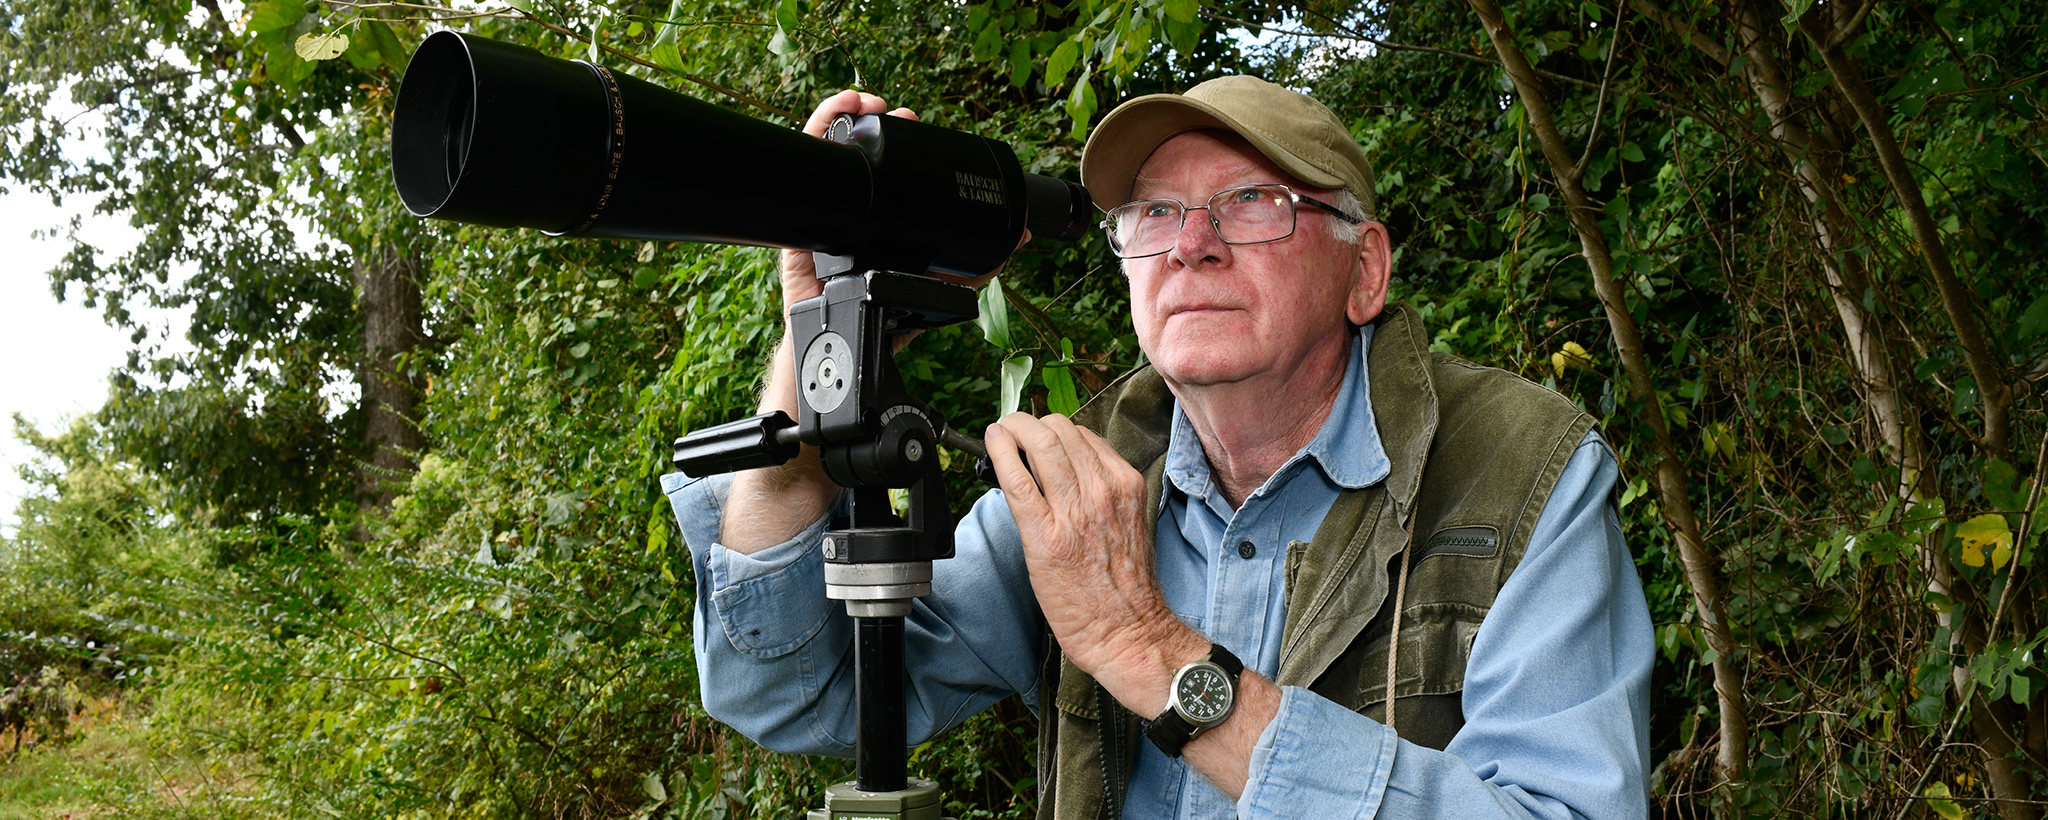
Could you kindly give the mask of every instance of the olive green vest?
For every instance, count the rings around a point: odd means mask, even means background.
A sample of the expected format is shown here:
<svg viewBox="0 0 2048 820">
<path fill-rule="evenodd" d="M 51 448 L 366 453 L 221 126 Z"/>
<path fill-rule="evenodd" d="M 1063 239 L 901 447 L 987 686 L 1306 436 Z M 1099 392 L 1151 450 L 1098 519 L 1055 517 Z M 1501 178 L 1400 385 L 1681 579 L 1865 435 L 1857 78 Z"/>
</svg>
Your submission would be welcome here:
<svg viewBox="0 0 2048 820">
<path fill-rule="evenodd" d="M 1277 684 L 1302 687 L 1382 721 L 1399 558 L 1414 532 L 1422 546 L 1410 556 L 1397 656 L 1395 726 L 1403 740 L 1441 750 L 1462 726 L 1461 691 L 1473 638 L 1500 588 L 1519 563 L 1556 479 L 1595 421 L 1563 396 L 1510 374 L 1431 352 L 1421 320 L 1412 308 L 1396 305 L 1379 317 L 1368 361 L 1372 407 L 1392 471 L 1382 483 L 1342 493 L 1309 543 L 1290 543 L 1286 556 L 1286 619 Z M 1065 658 L 1048 632 L 1040 714 L 1039 817 L 1072 820 L 1119 817 L 1132 763 L 1140 742 L 1138 718 Z M 1077 414 L 1075 420 L 1104 436 L 1148 481 L 1148 515 L 1157 516 L 1174 399 L 1155 370 L 1144 366 L 1108 387 Z"/>
</svg>

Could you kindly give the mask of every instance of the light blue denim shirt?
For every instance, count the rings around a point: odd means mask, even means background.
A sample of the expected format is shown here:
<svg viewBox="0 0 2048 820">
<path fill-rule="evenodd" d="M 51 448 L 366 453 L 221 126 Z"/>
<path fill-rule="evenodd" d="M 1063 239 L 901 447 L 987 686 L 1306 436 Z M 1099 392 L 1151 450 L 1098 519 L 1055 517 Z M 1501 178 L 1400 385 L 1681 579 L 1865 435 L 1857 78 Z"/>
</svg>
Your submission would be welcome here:
<svg viewBox="0 0 2048 820">
<path fill-rule="evenodd" d="M 1465 725 L 1443 752 L 1405 743 L 1384 726 L 1299 687 L 1285 687 L 1279 711 L 1257 740 L 1245 792 L 1235 803 L 1187 766 L 1141 742 L 1124 806 L 1124 818 L 1643 817 L 1647 812 L 1648 685 L 1654 643 L 1647 608 L 1609 498 L 1617 473 L 1612 455 L 1596 435 L 1588 435 L 1571 458 L 1535 527 L 1530 545 L 1475 636 L 1463 694 Z M 697 569 L 696 649 L 707 711 L 769 748 L 784 752 L 851 755 L 855 735 L 850 618 L 822 593 L 822 518 L 793 540 L 747 556 L 716 544 L 730 478 L 691 479 L 677 474 L 663 480 Z M 1341 491 L 1383 481 L 1390 470 L 1371 409 L 1366 358 L 1373 332 L 1360 329 L 1340 395 L 1317 437 L 1234 511 L 1220 495 L 1189 421 L 1175 408 L 1155 547 L 1161 586 L 1173 612 L 1269 679 L 1276 677 L 1284 624 L 1284 554 L 1291 543 L 1309 541 Z M 990 491 L 959 524 L 955 558 L 935 563 L 934 594 L 916 602 L 906 625 L 906 656 L 914 668 L 906 706 L 909 736 L 917 743 L 1014 693 L 1036 709 L 1043 635 L 1017 533 L 1001 491 Z"/>
</svg>

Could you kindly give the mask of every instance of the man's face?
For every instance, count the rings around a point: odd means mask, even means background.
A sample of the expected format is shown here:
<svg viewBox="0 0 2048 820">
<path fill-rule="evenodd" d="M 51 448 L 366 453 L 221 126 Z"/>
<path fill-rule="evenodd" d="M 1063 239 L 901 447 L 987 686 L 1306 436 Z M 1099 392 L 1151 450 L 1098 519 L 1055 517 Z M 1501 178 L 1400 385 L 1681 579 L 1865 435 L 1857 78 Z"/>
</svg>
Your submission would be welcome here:
<svg viewBox="0 0 2048 820">
<path fill-rule="evenodd" d="M 1329 357 L 1346 350 L 1348 324 L 1369 322 L 1383 307 L 1387 269 L 1386 234 L 1380 225 L 1368 222 L 1357 247 L 1338 239 L 1329 223 L 1342 221 L 1313 207 L 1302 207 L 1292 236 L 1275 242 L 1247 245 L 1225 245 L 1208 222 L 1207 211 L 1190 211 L 1172 250 L 1157 256 L 1128 260 L 1135 332 L 1149 360 L 1171 383 L 1188 386 L 1223 385 L 1269 374 L 1287 377 L 1313 357 Z M 1241 138 L 1226 131 L 1192 131 L 1164 142 L 1141 167 L 1132 199 L 1173 198 L 1193 207 L 1203 205 L 1217 191 L 1251 184 L 1285 183 L 1304 195 L 1328 201 L 1332 192 L 1307 186 L 1282 172 Z"/>
</svg>

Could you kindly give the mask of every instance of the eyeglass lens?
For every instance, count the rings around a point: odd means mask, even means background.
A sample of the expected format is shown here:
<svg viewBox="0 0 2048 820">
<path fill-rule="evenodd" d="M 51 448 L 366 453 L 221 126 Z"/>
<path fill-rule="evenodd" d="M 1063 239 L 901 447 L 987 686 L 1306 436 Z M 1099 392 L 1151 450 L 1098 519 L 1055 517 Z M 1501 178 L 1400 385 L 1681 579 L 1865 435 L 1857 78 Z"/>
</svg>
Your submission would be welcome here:
<svg viewBox="0 0 2048 820">
<path fill-rule="evenodd" d="M 1165 199 L 1139 200 L 1110 210 L 1107 226 L 1112 248 L 1119 256 L 1129 257 L 1156 255 L 1172 248 L 1181 231 L 1188 211 L 1205 209 L 1220 239 L 1229 244 L 1249 244 L 1274 241 L 1291 235 L 1295 227 L 1295 206 L 1291 188 L 1276 184 L 1240 187 L 1221 191 L 1211 197 L 1205 206 L 1190 208 L 1175 200 Z"/>
</svg>

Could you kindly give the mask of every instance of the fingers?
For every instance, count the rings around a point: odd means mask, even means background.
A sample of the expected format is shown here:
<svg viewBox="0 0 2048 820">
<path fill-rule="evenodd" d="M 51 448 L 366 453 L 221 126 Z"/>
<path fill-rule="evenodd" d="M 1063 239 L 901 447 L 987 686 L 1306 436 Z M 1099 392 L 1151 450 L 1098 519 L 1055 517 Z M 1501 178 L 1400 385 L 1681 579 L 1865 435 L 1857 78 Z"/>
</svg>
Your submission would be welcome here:
<svg viewBox="0 0 2048 820">
<path fill-rule="evenodd" d="M 1101 437 L 1057 413 L 1038 419 L 1019 411 L 1003 419 L 988 429 L 990 455 L 1006 493 L 1024 490 L 1050 504 L 1083 504 L 1103 491 L 1117 492 L 1123 479 L 1136 476 L 1120 454 Z M 1028 469 L 1020 461 L 1014 482 L 1004 473 L 1003 462 L 995 458 L 997 433 L 1002 434 L 1005 446 L 1029 459 Z"/>
<path fill-rule="evenodd" d="M 1046 506 L 1032 473 L 1025 465 L 1017 437 L 999 422 L 987 427 L 984 432 L 984 447 L 991 463 L 999 486 L 1005 494 L 1015 516 L 1037 519 L 1047 512 Z"/>
<path fill-rule="evenodd" d="M 880 110 L 881 100 L 871 95 L 852 90 L 845 90 L 824 99 L 810 116 L 803 129 L 805 133 L 815 137 L 822 137 L 834 118 L 842 114 L 875 113 L 862 110 L 869 104 L 867 99 L 872 99 L 877 111 Z"/>
<path fill-rule="evenodd" d="M 813 136 L 823 136 L 833 119 L 843 114 L 856 116 L 885 113 L 890 116 L 913 120 L 920 119 L 914 110 L 904 107 L 889 109 L 885 100 L 875 94 L 849 89 L 830 96 L 821 102 L 805 123 L 804 132 Z"/>
</svg>

